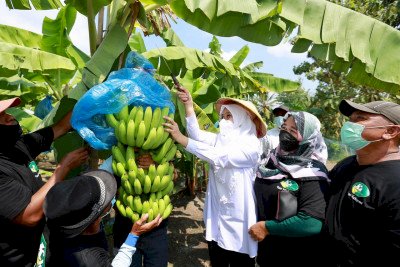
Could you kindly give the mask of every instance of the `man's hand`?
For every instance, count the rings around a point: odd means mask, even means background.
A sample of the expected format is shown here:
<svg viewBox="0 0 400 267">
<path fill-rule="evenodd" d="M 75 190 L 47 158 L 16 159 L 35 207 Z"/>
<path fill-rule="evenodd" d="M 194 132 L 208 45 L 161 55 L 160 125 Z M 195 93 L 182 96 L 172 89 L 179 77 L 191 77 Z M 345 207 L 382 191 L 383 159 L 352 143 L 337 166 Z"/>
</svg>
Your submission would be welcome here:
<svg viewBox="0 0 400 267">
<path fill-rule="evenodd" d="M 193 101 L 191 95 L 188 90 L 180 85 L 176 86 L 175 86 L 178 90 L 177 94 L 180 100 L 185 106 L 188 105 L 192 106 L 193 105 Z"/>
<path fill-rule="evenodd" d="M 249 232 L 250 235 L 252 239 L 259 242 L 263 240 L 269 233 L 267 228 L 265 226 L 265 221 L 260 221 L 250 227 Z"/>
<path fill-rule="evenodd" d="M 162 219 L 160 215 L 159 215 L 153 220 L 151 222 L 145 223 L 148 218 L 148 214 L 146 213 L 143 217 L 134 223 L 130 232 L 135 235 L 138 236 L 139 236 L 144 233 L 148 232 L 153 229 L 159 226 L 162 221 Z"/>
<path fill-rule="evenodd" d="M 155 163 L 150 154 L 146 153 L 147 154 L 140 155 L 137 160 L 138 162 L 138 167 L 145 169 L 148 169 L 151 164 L 155 164 Z"/>
<path fill-rule="evenodd" d="M 61 161 L 58 165 L 57 168 L 61 170 L 62 174 L 66 175 L 70 171 L 81 165 L 87 161 L 89 155 L 88 148 L 84 147 L 71 151 L 63 157 Z M 62 181 L 63 179 L 62 175 L 61 175 L 56 178 L 61 178 Z"/>
</svg>

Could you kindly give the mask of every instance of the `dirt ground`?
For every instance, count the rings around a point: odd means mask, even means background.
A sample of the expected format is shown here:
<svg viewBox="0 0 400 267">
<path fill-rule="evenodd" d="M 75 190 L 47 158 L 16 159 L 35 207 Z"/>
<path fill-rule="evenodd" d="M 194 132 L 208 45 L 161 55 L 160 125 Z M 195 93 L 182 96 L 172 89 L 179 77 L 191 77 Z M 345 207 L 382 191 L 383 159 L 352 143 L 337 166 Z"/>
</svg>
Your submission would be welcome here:
<svg viewBox="0 0 400 267">
<path fill-rule="evenodd" d="M 204 193 L 197 193 L 195 197 L 193 197 L 181 192 L 176 195 L 172 198 L 172 202 L 174 205 L 174 209 L 170 216 L 168 228 L 169 248 L 169 266 L 186 267 L 210 266 L 207 245 L 204 238 L 205 230 L 203 220 Z"/>
</svg>

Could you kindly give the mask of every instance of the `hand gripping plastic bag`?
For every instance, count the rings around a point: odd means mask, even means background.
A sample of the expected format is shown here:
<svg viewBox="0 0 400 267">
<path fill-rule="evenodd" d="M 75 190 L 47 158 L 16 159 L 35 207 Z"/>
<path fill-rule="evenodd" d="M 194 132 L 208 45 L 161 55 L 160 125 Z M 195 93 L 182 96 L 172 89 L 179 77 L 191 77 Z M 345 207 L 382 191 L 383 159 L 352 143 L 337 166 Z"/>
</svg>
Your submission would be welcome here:
<svg viewBox="0 0 400 267">
<path fill-rule="evenodd" d="M 44 119 L 50 112 L 53 108 L 52 103 L 52 97 L 51 95 L 47 95 L 43 100 L 41 100 L 35 108 L 34 111 L 34 115 L 41 119 Z"/>
<path fill-rule="evenodd" d="M 126 105 L 139 106 L 151 106 L 153 110 L 157 107 L 162 108 L 168 106 L 170 114 L 175 112 L 175 107 L 171 100 L 171 96 L 169 90 L 158 82 L 153 76 L 154 68 L 149 61 L 139 54 L 134 52 L 130 52 L 127 57 L 125 68 L 112 72 L 106 81 L 93 87 L 84 94 L 75 105 L 71 119 L 72 126 L 89 145 L 98 150 L 106 150 L 111 148 L 117 141 L 114 134 L 114 129 L 107 125 L 104 114 L 117 113 Z"/>
</svg>

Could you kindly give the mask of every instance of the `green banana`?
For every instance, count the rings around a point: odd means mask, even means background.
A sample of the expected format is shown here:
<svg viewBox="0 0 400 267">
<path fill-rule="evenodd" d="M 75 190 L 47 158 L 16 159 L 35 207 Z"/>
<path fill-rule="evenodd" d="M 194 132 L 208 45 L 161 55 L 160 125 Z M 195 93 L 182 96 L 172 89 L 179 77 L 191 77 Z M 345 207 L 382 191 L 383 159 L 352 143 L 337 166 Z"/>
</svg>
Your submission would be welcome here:
<svg viewBox="0 0 400 267">
<path fill-rule="evenodd" d="M 161 216 L 162 216 L 164 212 L 166 207 L 165 203 L 163 199 L 159 199 L 158 202 L 159 214 L 161 214 Z"/>
<path fill-rule="evenodd" d="M 174 185 L 173 181 L 170 181 L 167 187 L 164 189 L 162 191 L 163 196 L 167 195 L 173 190 L 174 186 Z"/>
<path fill-rule="evenodd" d="M 129 114 L 129 115 L 128 119 L 130 120 L 132 120 L 130 119 L 135 120 L 136 113 L 138 109 L 135 105 L 131 110 Z"/>
<path fill-rule="evenodd" d="M 148 213 L 149 217 L 148 215 L 148 220 L 147 221 L 149 222 L 153 220 L 154 218 L 154 213 L 152 209 L 153 208 L 150 208 L 147 213 Z"/>
<path fill-rule="evenodd" d="M 171 177 L 172 179 L 174 176 L 174 165 L 173 164 L 169 164 L 168 169 L 168 173 Z"/>
<path fill-rule="evenodd" d="M 144 182 L 143 191 L 145 194 L 149 193 L 151 188 L 151 180 L 148 174 L 147 176 L 146 174 Z"/>
<path fill-rule="evenodd" d="M 162 219 L 165 219 L 171 214 L 173 207 L 171 203 L 169 203 L 166 207 L 162 215 Z"/>
<path fill-rule="evenodd" d="M 133 191 L 134 192 L 132 188 L 132 186 L 128 180 L 127 180 L 125 181 L 124 181 L 123 185 L 125 190 L 129 195 L 133 195 Z"/>
<path fill-rule="evenodd" d="M 162 190 L 166 188 L 169 184 L 169 183 L 172 179 L 170 175 L 164 175 L 161 179 L 160 183 L 159 190 Z"/>
<path fill-rule="evenodd" d="M 137 109 L 137 111 L 135 115 L 135 137 L 137 137 L 137 133 L 139 129 L 139 125 L 143 120 L 144 110 L 143 112 L 143 107 L 139 106 Z"/>
<path fill-rule="evenodd" d="M 128 160 L 128 170 L 130 171 L 134 171 L 135 173 L 135 175 L 138 171 L 138 170 L 135 160 L 131 158 L 131 159 Z"/>
<path fill-rule="evenodd" d="M 166 206 L 171 202 L 170 199 L 169 195 L 165 195 L 163 198 L 164 202 Z"/>
<path fill-rule="evenodd" d="M 143 143 L 142 148 L 142 149 L 147 150 L 151 149 L 153 146 L 156 141 L 157 143 L 157 139 L 156 133 L 157 135 L 157 130 L 156 128 L 152 128 L 147 136 L 147 138 L 145 142 Z"/>
<path fill-rule="evenodd" d="M 139 179 L 140 183 L 144 185 L 145 183 L 145 179 L 146 173 L 145 175 L 144 169 L 140 168 L 138 168 L 137 171 L 137 178 Z"/>
<path fill-rule="evenodd" d="M 118 114 L 119 119 L 122 121 L 123 121 L 127 122 L 129 115 L 129 109 L 128 105 L 127 105 L 123 107 Z"/>
<path fill-rule="evenodd" d="M 159 164 L 157 167 L 157 175 L 160 175 L 158 176 L 163 177 L 168 171 L 169 166 L 168 166 L 169 164 L 167 163 L 163 163 L 165 164 Z"/>
<path fill-rule="evenodd" d="M 117 146 L 120 150 L 123 156 L 124 155 L 125 157 L 126 153 L 126 150 L 125 145 L 120 142 L 117 142 Z"/>
<path fill-rule="evenodd" d="M 150 204 L 149 201 L 144 201 L 142 204 L 142 214 L 143 214 L 147 213 L 150 208 Z"/>
<path fill-rule="evenodd" d="M 164 116 L 168 116 L 169 111 L 169 107 L 167 106 L 163 108 L 161 112 L 161 116 L 162 116 L 161 118 L 165 117 Z"/>
<path fill-rule="evenodd" d="M 154 193 L 158 191 L 159 191 L 160 185 L 160 180 L 161 180 L 159 176 L 156 176 L 153 182 L 151 187 L 150 192 Z"/>
<path fill-rule="evenodd" d="M 154 180 L 157 175 L 157 173 L 156 169 L 155 164 L 151 164 L 148 169 L 148 176 L 150 177 L 152 184 Z"/>
<path fill-rule="evenodd" d="M 139 180 L 140 179 L 136 179 L 134 182 L 134 190 L 137 195 L 143 194 L 142 193 L 142 189 L 141 184 Z"/>
<path fill-rule="evenodd" d="M 161 161 L 161 163 L 167 162 L 171 161 L 175 156 L 177 151 L 177 147 L 174 143 L 171 149 L 170 147 L 170 149 Z"/>
<path fill-rule="evenodd" d="M 153 115 L 151 123 L 151 128 L 158 128 L 159 124 L 160 124 L 161 116 L 161 111 L 160 107 L 158 107 L 153 111 Z"/>
<path fill-rule="evenodd" d="M 155 149 L 159 147 L 162 143 L 162 139 L 164 134 L 164 130 L 163 126 L 158 126 L 160 127 L 157 127 L 155 140 L 156 140 L 153 144 L 151 148 L 151 149 Z"/>
<path fill-rule="evenodd" d="M 135 211 L 133 203 L 134 201 L 134 199 L 132 195 L 128 195 L 130 196 L 127 196 L 127 201 L 129 205 L 129 207 L 133 210 L 131 211 Z"/>
<path fill-rule="evenodd" d="M 121 120 L 119 123 L 118 130 L 118 134 L 117 138 L 121 143 L 126 145 L 127 143 L 126 128 L 126 124 L 124 120 Z"/>
<path fill-rule="evenodd" d="M 125 169 L 126 164 L 127 164 L 125 159 L 124 154 L 123 154 L 118 146 L 114 146 L 112 147 L 112 151 L 113 161 L 114 159 L 117 163 L 121 163 Z"/>
<path fill-rule="evenodd" d="M 155 193 L 151 193 L 149 197 L 149 201 L 153 202 L 157 201 L 156 194 Z"/>
<path fill-rule="evenodd" d="M 144 121 L 141 121 L 138 127 L 138 131 L 136 137 L 135 143 L 137 147 L 142 147 L 144 141 L 146 128 Z"/>
<path fill-rule="evenodd" d="M 140 218 L 138 213 L 133 212 L 131 219 L 133 223 L 134 223 L 140 219 L 138 218 Z"/>
<path fill-rule="evenodd" d="M 129 146 L 126 148 L 125 159 L 128 164 L 129 167 L 129 163 L 128 163 L 130 159 L 136 160 L 135 159 L 135 155 L 134 148 L 130 146 Z"/>
<path fill-rule="evenodd" d="M 147 106 L 144 113 L 144 117 L 143 120 L 145 124 L 146 128 L 145 135 L 146 136 L 148 135 L 151 128 L 150 126 L 151 126 L 152 119 L 153 113 L 152 108 L 149 106 Z"/>
<path fill-rule="evenodd" d="M 157 201 L 155 202 L 153 202 L 152 207 L 153 213 L 155 218 L 159 213 L 158 201 L 157 203 Z"/>
<path fill-rule="evenodd" d="M 126 134 L 127 144 L 132 147 L 136 146 L 135 145 L 135 124 L 134 120 L 130 119 L 127 124 Z"/>
<path fill-rule="evenodd" d="M 156 192 L 156 199 L 158 200 L 162 198 L 163 197 L 161 189 L 160 191 Z"/>
<path fill-rule="evenodd" d="M 135 172 L 131 170 L 128 172 L 128 181 L 132 184 L 130 185 L 134 185 L 134 182 L 136 178 L 136 172 Z"/>
<path fill-rule="evenodd" d="M 120 200 L 117 200 L 116 203 L 117 208 L 122 216 L 126 217 L 127 213 L 126 215 L 126 211 L 123 205 Z"/>
<path fill-rule="evenodd" d="M 117 162 L 117 166 L 116 164 L 117 170 L 117 174 L 120 178 L 121 177 L 126 173 L 126 171 L 122 163 L 121 162 Z"/>
<path fill-rule="evenodd" d="M 114 174 L 118 175 L 118 172 L 116 166 L 117 162 L 114 160 L 112 160 L 112 170 Z"/>
<path fill-rule="evenodd" d="M 132 218 L 133 213 L 132 209 L 128 206 L 125 207 L 126 214 L 128 218 Z"/>
<path fill-rule="evenodd" d="M 119 124 L 117 119 L 115 118 L 113 114 L 105 114 L 105 118 L 108 125 L 113 128 L 115 129 L 118 125 Z"/>
<path fill-rule="evenodd" d="M 122 195 L 122 200 L 125 206 L 128 206 L 129 205 L 129 201 L 128 203 L 127 199 L 128 196 L 125 191 Z"/>
<path fill-rule="evenodd" d="M 128 181 L 128 177 L 129 178 L 127 173 L 124 173 L 121 177 L 121 181 L 124 181 L 122 182 Z"/>
<path fill-rule="evenodd" d="M 142 212 L 143 206 L 143 205 L 139 196 L 135 196 L 135 198 L 133 200 L 134 206 L 137 212 L 140 213 Z"/>
<path fill-rule="evenodd" d="M 160 163 L 168 151 L 168 150 L 172 143 L 173 145 L 173 140 L 170 138 L 168 138 L 166 142 L 162 145 L 158 152 L 152 157 L 155 162 Z"/>
</svg>

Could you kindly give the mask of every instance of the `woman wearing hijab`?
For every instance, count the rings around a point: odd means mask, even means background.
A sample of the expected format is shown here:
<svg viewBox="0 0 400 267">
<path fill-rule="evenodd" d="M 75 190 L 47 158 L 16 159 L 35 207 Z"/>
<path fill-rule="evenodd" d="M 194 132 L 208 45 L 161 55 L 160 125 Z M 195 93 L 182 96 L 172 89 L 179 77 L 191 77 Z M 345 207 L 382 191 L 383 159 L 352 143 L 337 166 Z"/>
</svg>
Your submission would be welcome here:
<svg viewBox="0 0 400 267">
<path fill-rule="evenodd" d="M 247 101 L 225 98 L 219 99 L 216 104 L 216 108 L 221 118 L 219 124 L 220 130 L 219 134 L 207 132 L 200 129 L 194 112 L 192 98 L 187 90 L 181 87 L 178 95 L 185 106 L 188 137 L 183 135 L 174 121 L 168 117 L 164 117 L 168 122 L 164 124 L 166 131 L 189 152 L 206 161 L 210 164 L 209 180 L 206 195 L 204 210 L 204 220 L 206 227 L 206 239 L 208 243 L 211 266 L 254 266 L 257 252 L 257 242 L 252 240 L 248 232 L 249 227 L 256 222 L 255 197 L 253 188 L 255 177 L 255 171 L 259 160 L 261 143 L 258 139 L 266 134 L 266 126 L 253 104 Z"/>
<path fill-rule="evenodd" d="M 313 115 L 306 112 L 289 112 L 285 117 L 279 136 L 279 146 L 271 152 L 258 168 L 255 184 L 255 190 L 257 205 L 258 222 L 251 227 L 249 232 L 253 239 L 259 242 L 257 259 L 257 263 L 261 266 L 289 266 L 293 264 L 301 266 L 323 266 L 323 261 L 318 262 L 318 250 L 321 249 L 320 232 L 325 217 L 326 195 L 328 184 L 327 170 L 324 164 L 327 156 L 326 148 L 320 132 L 320 121 Z"/>
</svg>

